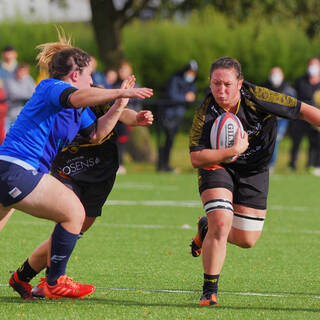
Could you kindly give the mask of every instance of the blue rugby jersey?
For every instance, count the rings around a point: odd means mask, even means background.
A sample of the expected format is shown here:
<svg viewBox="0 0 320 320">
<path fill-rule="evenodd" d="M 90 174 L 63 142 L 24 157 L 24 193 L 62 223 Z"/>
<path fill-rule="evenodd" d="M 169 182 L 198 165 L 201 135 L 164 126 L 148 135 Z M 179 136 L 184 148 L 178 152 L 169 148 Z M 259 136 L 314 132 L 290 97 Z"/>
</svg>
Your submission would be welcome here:
<svg viewBox="0 0 320 320">
<path fill-rule="evenodd" d="M 84 109 L 66 108 L 61 104 L 60 97 L 64 90 L 69 88 L 73 88 L 69 83 L 55 79 L 45 79 L 36 88 L 35 92 L 31 98 L 26 104 L 14 123 L 11 127 L 2 145 L 0 145 L 0 155 L 10 156 L 25 161 L 36 169 L 45 173 L 49 171 L 53 160 L 57 154 L 73 140 L 79 130 L 90 126 L 97 118 L 89 108 Z"/>
</svg>

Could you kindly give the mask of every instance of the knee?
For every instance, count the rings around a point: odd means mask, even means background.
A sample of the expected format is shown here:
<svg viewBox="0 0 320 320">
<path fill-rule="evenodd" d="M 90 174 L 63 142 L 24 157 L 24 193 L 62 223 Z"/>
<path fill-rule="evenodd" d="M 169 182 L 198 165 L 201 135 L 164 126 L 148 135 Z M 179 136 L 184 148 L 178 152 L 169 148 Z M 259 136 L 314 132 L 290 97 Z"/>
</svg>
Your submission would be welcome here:
<svg viewBox="0 0 320 320">
<path fill-rule="evenodd" d="M 83 225 L 85 218 L 85 210 L 83 206 L 79 200 L 77 199 L 78 200 L 74 200 L 70 203 L 69 203 L 67 215 L 68 215 L 69 220 L 71 220 L 75 223 Z"/>
<path fill-rule="evenodd" d="M 85 220 L 86 215 L 85 214 L 85 210 L 81 203 L 80 204 L 74 212 L 75 215 L 77 220 L 81 225 L 82 226 Z"/>
<path fill-rule="evenodd" d="M 243 237 L 237 237 L 234 241 L 230 241 L 234 244 L 242 248 L 247 249 L 252 248 L 256 243 L 259 237 L 241 236 Z"/>
<path fill-rule="evenodd" d="M 206 237 L 208 236 L 217 240 L 226 240 L 230 231 L 231 225 L 230 221 L 226 221 L 225 219 L 218 219 L 216 220 L 212 223 L 210 223 L 210 219 L 209 218 L 208 229 Z"/>
<path fill-rule="evenodd" d="M 242 248 L 248 249 L 253 247 L 257 241 L 257 240 L 250 239 L 246 239 L 242 241 L 237 245 Z"/>
</svg>

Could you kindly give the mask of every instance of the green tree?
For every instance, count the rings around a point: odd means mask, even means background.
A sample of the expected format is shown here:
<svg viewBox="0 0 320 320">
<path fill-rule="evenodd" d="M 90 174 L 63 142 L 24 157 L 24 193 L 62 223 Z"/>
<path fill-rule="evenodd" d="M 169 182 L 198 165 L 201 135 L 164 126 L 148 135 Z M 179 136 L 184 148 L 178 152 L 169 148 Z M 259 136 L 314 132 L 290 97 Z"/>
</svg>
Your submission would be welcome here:
<svg viewBox="0 0 320 320">
<path fill-rule="evenodd" d="M 188 13 L 192 10 L 198 10 L 210 5 L 228 17 L 230 25 L 236 26 L 238 22 L 242 22 L 251 17 L 255 17 L 263 21 L 278 22 L 284 19 L 296 19 L 311 39 L 320 33 L 320 0 L 284 0 L 280 1 L 276 0 L 204 0 L 161 0 L 157 1 L 151 0 L 90 0 L 92 15 L 92 22 L 97 42 L 100 58 L 106 68 L 116 67 L 121 59 L 123 59 L 122 38 L 122 29 L 135 18 L 140 16 L 143 11 L 149 8 L 162 16 L 172 16 L 178 11 L 182 13 Z M 58 2 L 62 6 L 66 6 L 66 0 L 50 0 Z"/>
<path fill-rule="evenodd" d="M 276 0 L 231 0 L 189 0 L 187 1 L 183 1 L 173 9 L 176 10 L 180 10 L 189 11 L 193 9 L 197 9 L 202 8 L 208 5 L 211 5 L 219 11 L 226 14 L 229 18 L 230 22 L 236 21 L 241 22 L 251 16 L 253 16 L 271 21 L 280 21 L 286 18 L 293 18 L 300 23 L 308 35 L 311 38 L 320 33 L 320 18 L 319 14 L 320 10 L 320 0 L 284 0 L 280 1 Z"/>
<path fill-rule="evenodd" d="M 123 57 L 123 54 L 121 34 L 122 28 L 140 14 L 142 10 L 146 9 L 147 7 L 151 5 L 152 0 L 129 0 L 125 1 L 122 7 L 116 6 L 117 1 L 90 0 L 92 15 L 92 23 L 98 45 L 100 59 L 102 60 L 106 68 L 117 66 Z"/>
</svg>

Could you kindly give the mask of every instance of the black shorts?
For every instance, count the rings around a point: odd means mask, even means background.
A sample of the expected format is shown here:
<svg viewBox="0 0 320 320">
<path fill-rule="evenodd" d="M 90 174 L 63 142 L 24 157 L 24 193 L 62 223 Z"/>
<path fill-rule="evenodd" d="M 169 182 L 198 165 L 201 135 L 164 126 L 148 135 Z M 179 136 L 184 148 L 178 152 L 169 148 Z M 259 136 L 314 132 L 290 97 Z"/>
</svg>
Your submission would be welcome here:
<svg viewBox="0 0 320 320">
<path fill-rule="evenodd" d="M 0 203 L 5 207 L 13 205 L 23 199 L 32 192 L 39 182 L 44 174 L 39 172 L 35 170 L 25 168 L 21 165 L 16 164 L 11 162 L 0 160 Z"/>
<path fill-rule="evenodd" d="M 229 190 L 233 193 L 233 203 L 257 209 L 265 210 L 267 206 L 267 198 L 269 186 L 269 170 L 265 169 L 259 172 L 251 173 L 240 173 L 228 168 L 224 168 L 217 166 L 218 168 L 214 170 L 209 170 L 199 169 L 199 190 L 200 194 L 205 190 L 213 188 L 225 188 Z"/>
<path fill-rule="evenodd" d="M 91 217 L 96 217 L 101 216 L 102 210 L 103 205 L 105 204 L 106 200 L 112 189 L 115 181 L 116 175 L 109 176 L 109 179 L 103 182 L 96 183 L 88 182 L 78 182 L 71 179 L 65 178 L 57 174 L 51 174 L 55 177 L 60 181 L 67 187 L 74 191 L 80 200 L 85 210 L 86 216 Z"/>
</svg>

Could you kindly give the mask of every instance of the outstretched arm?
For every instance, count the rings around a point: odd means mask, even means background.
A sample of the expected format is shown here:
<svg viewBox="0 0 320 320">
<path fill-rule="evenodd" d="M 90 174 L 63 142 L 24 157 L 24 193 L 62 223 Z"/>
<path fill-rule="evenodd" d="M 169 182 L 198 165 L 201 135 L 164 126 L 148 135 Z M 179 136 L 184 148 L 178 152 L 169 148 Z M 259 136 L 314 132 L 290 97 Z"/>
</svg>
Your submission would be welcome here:
<svg viewBox="0 0 320 320">
<path fill-rule="evenodd" d="M 119 120 L 125 124 L 131 126 L 150 126 L 153 122 L 153 115 L 151 111 L 147 110 L 143 110 L 139 112 L 137 112 L 131 109 L 124 109 L 121 115 Z"/>
<path fill-rule="evenodd" d="M 91 133 L 90 138 L 90 143 L 98 143 L 111 132 L 120 118 L 129 101 L 129 98 L 120 98 L 122 99 L 117 99 L 108 112 L 97 120 L 97 126 L 96 130 Z M 122 82 L 120 90 L 129 90 L 134 87 L 135 83 L 135 76 L 130 76 Z"/>
<path fill-rule="evenodd" d="M 69 102 L 76 108 L 100 105 L 121 98 L 137 98 L 141 99 L 150 98 L 153 94 L 153 90 L 149 88 L 130 88 L 124 89 L 126 88 L 114 89 L 104 89 L 92 87 L 93 88 L 80 89 L 74 92 L 70 95 Z"/>
<path fill-rule="evenodd" d="M 303 102 L 301 104 L 300 114 L 299 119 L 304 120 L 315 126 L 320 126 L 320 110 L 317 108 Z"/>
</svg>

